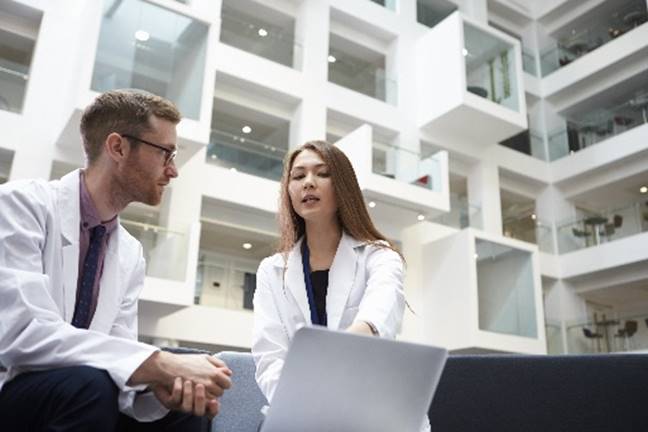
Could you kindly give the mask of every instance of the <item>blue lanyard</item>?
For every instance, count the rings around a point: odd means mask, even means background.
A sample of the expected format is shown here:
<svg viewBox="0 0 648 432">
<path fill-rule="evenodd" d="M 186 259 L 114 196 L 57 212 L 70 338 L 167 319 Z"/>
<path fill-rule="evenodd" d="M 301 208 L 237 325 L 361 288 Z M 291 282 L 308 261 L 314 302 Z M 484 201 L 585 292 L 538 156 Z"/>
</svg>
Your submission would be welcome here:
<svg viewBox="0 0 648 432">
<path fill-rule="evenodd" d="M 315 302 L 315 298 L 311 280 L 311 271 L 309 261 L 310 253 L 305 236 L 302 242 L 302 263 L 303 267 L 304 279 L 308 300 L 310 311 L 311 320 L 312 324 L 317 325 L 322 325 L 319 319 Z"/>
</svg>

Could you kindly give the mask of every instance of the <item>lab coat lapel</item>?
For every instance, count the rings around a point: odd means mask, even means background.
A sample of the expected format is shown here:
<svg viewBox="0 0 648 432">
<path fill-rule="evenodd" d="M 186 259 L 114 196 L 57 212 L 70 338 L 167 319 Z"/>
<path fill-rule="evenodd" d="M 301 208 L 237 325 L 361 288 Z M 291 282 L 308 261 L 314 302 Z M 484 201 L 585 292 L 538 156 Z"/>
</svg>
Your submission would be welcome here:
<svg viewBox="0 0 648 432">
<path fill-rule="evenodd" d="M 61 225 L 61 232 L 63 267 L 63 285 L 64 295 L 63 316 L 65 321 L 71 322 L 73 317 L 76 298 L 79 263 L 80 206 L 79 189 L 80 173 L 78 169 L 63 177 L 60 181 L 60 186 L 58 199 Z"/>
<path fill-rule="evenodd" d="M 287 268 L 285 274 L 285 283 L 284 288 L 287 286 L 297 303 L 299 308 L 303 315 L 306 322 L 311 324 L 310 310 L 304 279 L 301 249 L 303 238 L 296 243 L 296 244 L 290 252 L 288 258 Z"/>
<path fill-rule="evenodd" d="M 347 301 L 355 280 L 358 257 L 356 249 L 361 243 L 345 233 L 343 233 L 335 256 L 329 272 L 329 279 L 326 302 L 328 326 L 331 329 L 337 330 L 339 326 Z"/>
</svg>

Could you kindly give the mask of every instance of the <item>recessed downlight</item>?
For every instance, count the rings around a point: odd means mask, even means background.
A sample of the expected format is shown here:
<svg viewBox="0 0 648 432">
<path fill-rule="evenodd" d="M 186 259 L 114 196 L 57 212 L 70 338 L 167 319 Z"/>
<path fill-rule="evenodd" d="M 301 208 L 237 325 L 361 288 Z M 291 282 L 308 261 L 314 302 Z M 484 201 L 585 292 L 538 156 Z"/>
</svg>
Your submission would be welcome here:
<svg viewBox="0 0 648 432">
<path fill-rule="evenodd" d="M 243 133 L 247 134 L 251 133 L 252 129 L 250 126 L 246 125 L 244 125 L 241 130 Z"/>
<path fill-rule="evenodd" d="M 248 250 L 252 248 L 252 244 L 247 242 L 242 244 L 243 249 Z"/>
<path fill-rule="evenodd" d="M 641 194 L 645 194 L 648 193 L 648 186 L 641 186 L 639 190 Z"/>
<path fill-rule="evenodd" d="M 419 214 L 417 217 L 418 222 L 419 221 L 421 221 L 425 220 L 425 216 L 423 214 Z"/>
<path fill-rule="evenodd" d="M 262 37 L 266 37 L 268 34 L 267 30 L 266 30 L 263 28 L 259 28 L 258 33 L 259 36 Z"/>
<path fill-rule="evenodd" d="M 328 58 L 328 62 L 331 63 L 335 63 L 337 60 L 335 56 L 331 55 L 329 55 Z"/>
<path fill-rule="evenodd" d="M 150 35 L 147 31 L 141 30 L 137 30 L 134 35 L 136 40 L 143 42 L 149 41 Z"/>
<path fill-rule="evenodd" d="M 370 208 L 374 208 L 376 207 L 376 203 L 374 201 L 370 201 L 368 204 L 368 205 Z"/>
</svg>

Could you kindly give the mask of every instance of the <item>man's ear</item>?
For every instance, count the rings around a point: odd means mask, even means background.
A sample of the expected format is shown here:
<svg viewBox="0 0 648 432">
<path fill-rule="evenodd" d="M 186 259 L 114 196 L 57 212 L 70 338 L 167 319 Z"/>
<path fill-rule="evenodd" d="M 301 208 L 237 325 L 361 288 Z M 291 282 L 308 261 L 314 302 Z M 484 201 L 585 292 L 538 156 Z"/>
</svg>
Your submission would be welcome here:
<svg viewBox="0 0 648 432">
<path fill-rule="evenodd" d="M 127 140 L 117 133 L 113 132 L 108 135 L 104 143 L 104 148 L 107 156 L 112 160 L 117 163 L 118 163 L 127 157 L 130 150 L 130 144 Z"/>
</svg>

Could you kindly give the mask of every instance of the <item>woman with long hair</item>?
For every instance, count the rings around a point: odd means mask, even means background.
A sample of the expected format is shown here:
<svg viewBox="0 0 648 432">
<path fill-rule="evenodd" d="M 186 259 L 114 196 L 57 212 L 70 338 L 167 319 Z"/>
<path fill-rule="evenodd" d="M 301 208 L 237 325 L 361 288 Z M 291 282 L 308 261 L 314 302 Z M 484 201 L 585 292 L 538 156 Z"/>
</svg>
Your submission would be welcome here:
<svg viewBox="0 0 648 432">
<path fill-rule="evenodd" d="M 333 329 L 394 339 L 400 328 L 405 306 L 403 287 L 404 263 L 402 257 L 374 225 L 367 210 L 352 164 L 340 149 L 323 141 L 310 141 L 290 153 L 285 161 L 281 187 L 279 218 L 281 239 L 278 252 L 262 261 L 257 272 L 257 287 L 254 299 L 254 326 L 252 352 L 257 366 L 256 379 L 267 400 L 271 401 L 279 379 L 288 348 L 296 330 L 305 325 L 320 325 Z"/>
</svg>

